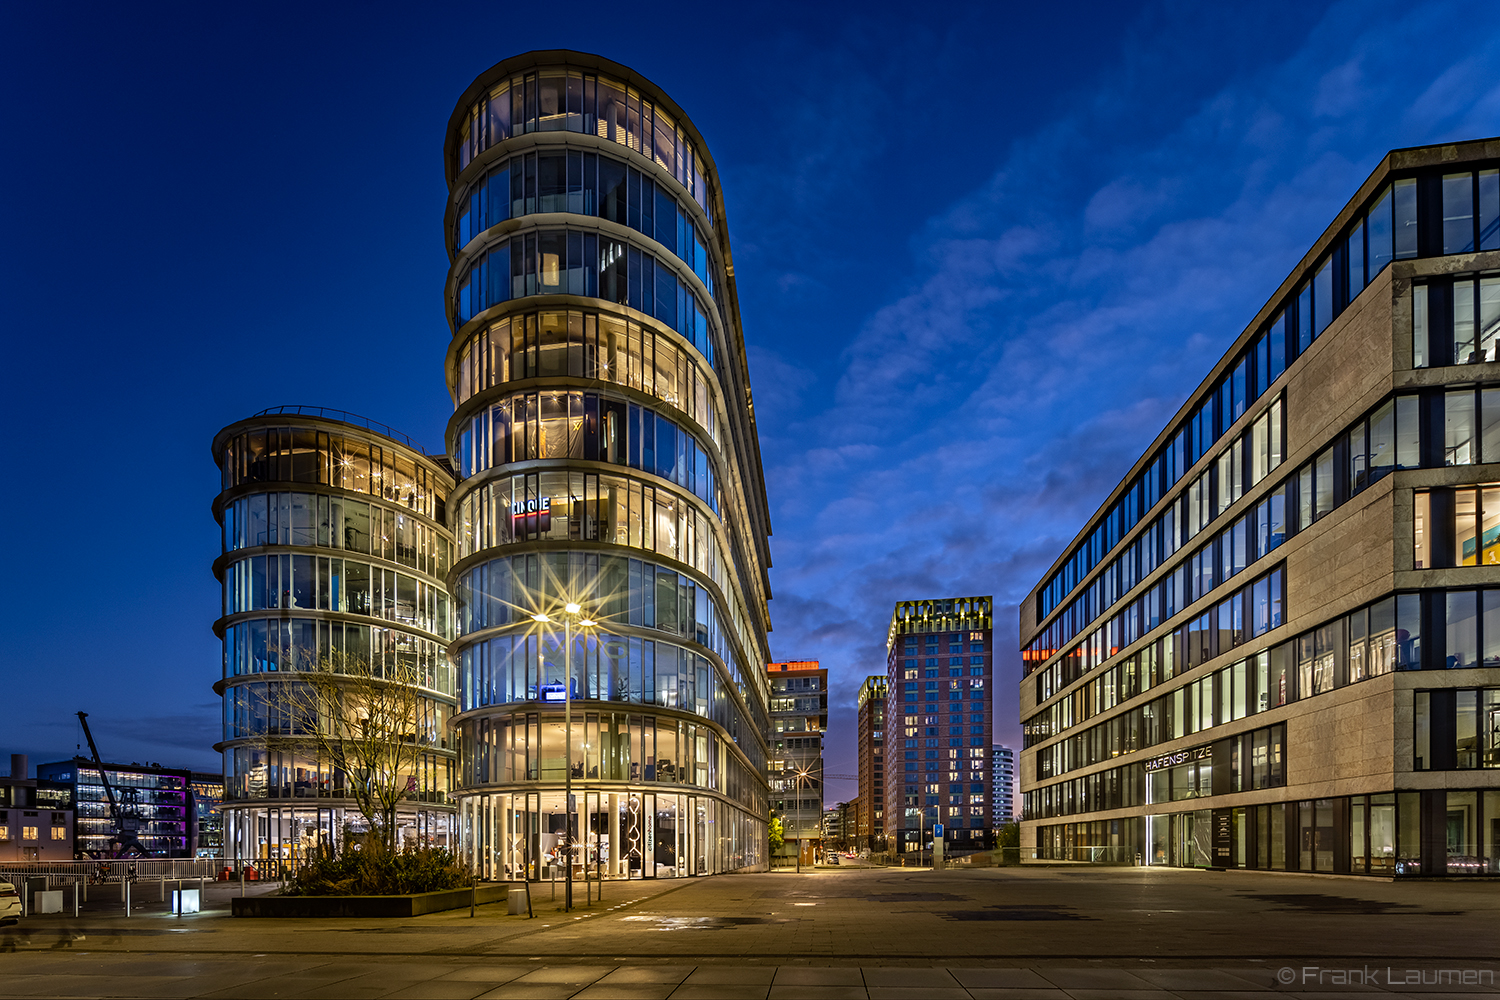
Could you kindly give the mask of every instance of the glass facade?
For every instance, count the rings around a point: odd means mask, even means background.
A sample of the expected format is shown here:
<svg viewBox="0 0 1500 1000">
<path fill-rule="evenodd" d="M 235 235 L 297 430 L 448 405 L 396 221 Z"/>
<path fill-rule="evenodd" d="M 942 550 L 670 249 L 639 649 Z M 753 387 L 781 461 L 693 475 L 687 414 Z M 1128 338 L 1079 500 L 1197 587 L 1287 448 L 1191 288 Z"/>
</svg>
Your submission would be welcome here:
<svg viewBox="0 0 1500 1000">
<path fill-rule="evenodd" d="M 677 878 L 767 865 L 766 511 L 755 434 L 743 369 L 722 363 L 743 351 L 722 240 L 722 205 L 710 196 L 713 172 L 690 125 L 630 71 L 587 56 L 566 65 L 536 64 L 537 55 L 506 61 L 478 78 L 450 122 L 450 344 L 446 376 L 456 407 L 447 446 L 458 481 L 448 505 L 458 546 L 447 580 L 454 596 L 457 774 L 462 849 L 489 879 Z M 570 295 L 563 308 L 537 296 Z"/>
<path fill-rule="evenodd" d="M 283 410 L 267 411 L 222 430 L 214 442 L 224 490 L 214 507 L 222 528 L 222 555 L 215 565 L 222 587 L 221 617 L 215 628 L 224 641 L 220 692 L 223 704 L 222 852 L 226 858 L 293 860 L 368 825 L 356 805 L 351 776 L 319 749 L 313 705 L 328 689 L 311 687 L 313 674 L 334 676 L 342 699 L 357 702 L 358 677 L 396 678 L 413 689 L 402 730 L 419 747 L 393 781 L 406 784 L 396 814 L 398 843 L 452 844 L 454 750 L 449 727 L 456 701 L 454 672 L 445 648 L 454 636 L 453 607 L 445 578 L 454 561 L 452 537 L 444 522 L 452 481 L 446 468 L 385 427 L 332 411 L 298 410 L 295 426 Z"/>
<path fill-rule="evenodd" d="M 673 263 L 629 242 L 590 232 L 545 229 L 487 243 L 454 277 L 453 324 L 460 326 L 501 304 L 531 296 L 568 295 L 595 298 L 625 306 L 680 334 L 711 366 L 716 356 L 715 339 L 708 317 L 716 314 L 685 274 L 690 273 L 685 262 Z"/>
<path fill-rule="evenodd" d="M 112 814 L 105 779 L 118 807 L 118 828 L 132 832 L 149 857 L 180 858 L 193 856 L 194 820 L 190 787 L 192 773 L 138 765 L 106 764 L 103 771 L 91 761 L 76 757 L 73 761 L 37 765 L 38 781 L 71 786 L 74 812 L 74 850 L 77 857 L 113 857 L 117 819 Z"/>
</svg>

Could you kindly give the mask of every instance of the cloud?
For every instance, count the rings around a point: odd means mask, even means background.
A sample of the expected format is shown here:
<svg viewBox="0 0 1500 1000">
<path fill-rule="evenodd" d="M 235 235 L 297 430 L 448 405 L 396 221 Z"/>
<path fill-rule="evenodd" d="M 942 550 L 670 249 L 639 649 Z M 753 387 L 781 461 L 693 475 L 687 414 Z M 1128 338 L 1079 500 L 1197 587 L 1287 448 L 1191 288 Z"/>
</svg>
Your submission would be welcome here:
<svg viewBox="0 0 1500 1000">
<path fill-rule="evenodd" d="M 1015 739 L 1014 684 L 1019 675 L 1017 606 L 1388 148 L 1449 138 L 1460 125 L 1476 135 L 1495 131 L 1500 89 L 1482 67 L 1494 66 L 1500 39 L 1493 30 L 1452 37 L 1434 27 L 1446 6 L 1418 8 L 1346 3 L 1332 7 L 1301 41 L 1275 57 L 1227 68 L 1190 95 L 1179 94 L 1169 53 L 1199 46 L 1211 24 L 1189 23 L 1131 37 L 1153 51 L 1119 56 L 1034 133 L 1014 137 L 988 178 L 918 225 L 887 294 L 848 320 L 829 395 L 813 392 L 827 381 L 798 383 L 795 395 L 775 387 L 758 410 L 776 533 L 772 646 L 778 656 L 821 657 L 833 669 L 835 714 L 847 726 L 862 676 L 883 671 L 885 623 L 896 600 L 939 595 L 995 594 L 1002 701 L 997 732 Z M 813 269 L 808 281 L 834 287 Z"/>
</svg>

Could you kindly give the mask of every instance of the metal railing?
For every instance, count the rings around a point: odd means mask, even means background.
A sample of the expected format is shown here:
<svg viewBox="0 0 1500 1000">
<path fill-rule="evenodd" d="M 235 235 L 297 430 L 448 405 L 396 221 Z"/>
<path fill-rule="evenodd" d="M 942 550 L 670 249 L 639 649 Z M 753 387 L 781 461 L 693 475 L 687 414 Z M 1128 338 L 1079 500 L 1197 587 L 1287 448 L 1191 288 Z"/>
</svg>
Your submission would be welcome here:
<svg viewBox="0 0 1500 1000">
<path fill-rule="evenodd" d="M 258 412 L 253 416 L 278 415 L 302 415 L 322 418 L 362 427 L 404 443 L 414 450 L 424 455 L 428 454 L 423 446 L 407 435 L 385 424 L 347 411 L 311 405 L 284 405 L 275 407 L 270 407 Z"/>
<path fill-rule="evenodd" d="M 296 861 L 280 859 L 229 859 L 219 858 L 163 859 L 142 858 L 107 860 L 0 862 L 0 880 L 11 881 L 31 877 L 49 878 L 48 888 L 53 888 L 52 879 L 60 886 L 83 878 L 91 884 L 114 884 L 127 880 L 155 882 L 164 879 L 171 881 L 203 878 L 209 881 L 239 881 L 242 871 L 247 882 L 276 880 L 295 871 Z"/>
</svg>

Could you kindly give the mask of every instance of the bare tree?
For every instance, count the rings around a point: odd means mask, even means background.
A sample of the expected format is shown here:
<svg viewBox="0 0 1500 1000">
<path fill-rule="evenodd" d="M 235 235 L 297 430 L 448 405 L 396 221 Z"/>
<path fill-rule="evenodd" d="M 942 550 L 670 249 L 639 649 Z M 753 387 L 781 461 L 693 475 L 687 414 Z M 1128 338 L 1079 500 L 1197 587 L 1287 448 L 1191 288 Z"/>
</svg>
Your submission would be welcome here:
<svg viewBox="0 0 1500 1000">
<path fill-rule="evenodd" d="M 265 749 L 284 752 L 315 751 L 321 768 L 343 775 L 344 789 L 384 845 L 396 849 L 396 813 L 398 804 L 414 791 L 423 757 L 438 740 L 432 707 L 419 691 L 420 677 L 415 669 L 396 660 L 373 664 L 369 659 L 334 650 L 316 662 L 299 664 L 300 670 L 282 675 L 277 705 L 261 742 Z"/>
</svg>

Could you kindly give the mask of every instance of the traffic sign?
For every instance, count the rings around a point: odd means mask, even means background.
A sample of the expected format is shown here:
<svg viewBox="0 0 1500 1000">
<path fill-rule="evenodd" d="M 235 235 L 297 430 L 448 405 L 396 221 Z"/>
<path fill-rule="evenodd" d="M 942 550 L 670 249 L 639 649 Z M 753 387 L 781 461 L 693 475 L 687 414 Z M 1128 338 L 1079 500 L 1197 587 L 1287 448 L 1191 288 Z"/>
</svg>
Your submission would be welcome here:
<svg viewBox="0 0 1500 1000">
<path fill-rule="evenodd" d="M 937 822 L 933 828 L 934 836 L 942 836 L 943 832 L 943 824 Z"/>
</svg>

